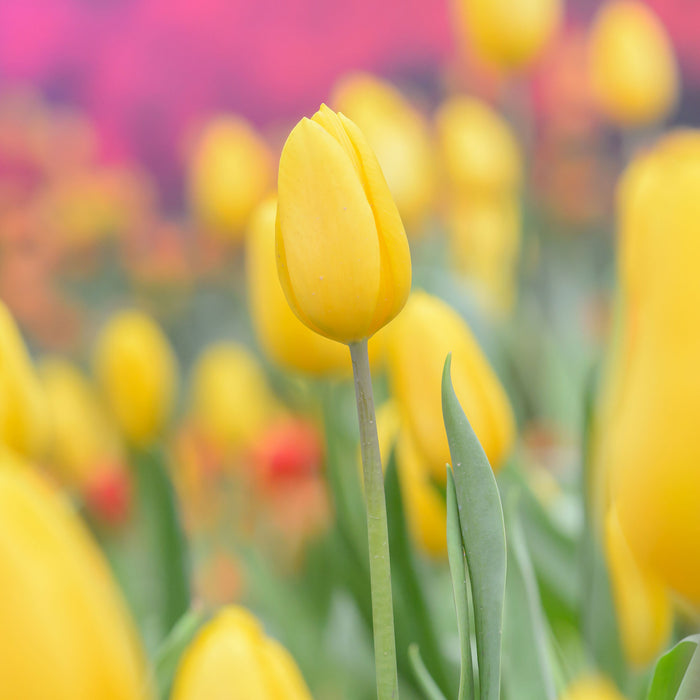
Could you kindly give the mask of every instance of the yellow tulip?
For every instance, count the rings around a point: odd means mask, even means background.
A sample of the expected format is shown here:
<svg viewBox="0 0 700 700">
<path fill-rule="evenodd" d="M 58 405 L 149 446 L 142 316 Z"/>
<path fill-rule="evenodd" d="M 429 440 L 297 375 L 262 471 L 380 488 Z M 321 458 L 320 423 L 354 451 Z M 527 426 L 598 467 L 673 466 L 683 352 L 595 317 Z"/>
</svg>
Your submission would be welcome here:
<svg viewBox="0 0 700 700">
<path fill-rule="evenodd" d="M 674 108 L 678 98 L 678 71 L 672 45 L 663 25 L 646 3 L 635 0 L 612 0 L 600 8 L 591 29 L 589 41 L 590 80 L 594 95 L 602 111 L 613 121 L 623 126 L 643 126 L 663 120 Z"/>
<path fill-rule="evenodd" d="M 2 585 L 0 600 L 0 674 L 3 697 L 25 700 L 96 700 L 140 700 L 152 697 L 144 656 L 126 607 L 106 562 L 84 526 L 61 497 L 47 486 L 33 470 L 8 468 L 0 456 L 0 578 Z"/>
<path fill-rule="evenodd" d="M 42 454 L 46 445 L 48 429 L 48 420 L 45 402 L 41 387 L 14 320 L 5 305 L 0 301 L 0 442 L 26 456 L 36 457 Z"/>
<path fill-rule="evenodd" d="M 40 365 L 40 374 L 46 396 L 51 425 L 50 464 L 59 471 L 62 484 L 72 488 L 84 488 L 96 473 L 96 469 L 108 462 L 112 463 L 121 456 L 119 441 L 93 389 L 79 370 L 68 361 L 57 358 L 45 358 Z"/>
<path fill-rule="evenodd" d="M 193 418 L 206 437 L 222 450 L 235 450 L 250 444 L 281 410 L 268 384 L 262 368 L 255 357 L 243 346 L 236 343 L 218 343 L 207 348 L 199 358 L 194 369 L 192 381 L 192 406 Z"/>
<path fill-rule="evenodd" d="M 597 676 L 587 676 L 579 679 L 572 683 L 560 697 L 560 700 L 626 700 L 611 682 L 605 678 Z"/>
<path fill-rule="evenodd" d="M 123 311 L 113 316 L 102 330 L 96 344 L 94 356 L 94 367 L 96 378 L 115 420 L 126 437 L 132 442 L 143 447 L 155 440 L 170 416 L 177 391 L 177 363 L 171 347 L 162 331 L 149 316 L 137 311 Z"/>
<path fill-rule="evenodd" d="M 618 520 L 617 514 L 613 508 L 606 519 L 606 551 L 619 629 L 625 655 L 629 663 L 642 667 L 647 665 L 664 649 L 670 634 L 673 615 L 671 602 L 663 585 L 650 573 L 640 568 L 628 546 Z"/>
<path fill-rule="evenodd" d="M 423 224 L 433 204 L 436 191 L 436 170 L 432 144 L 427 121 L 392 85 L 368 74 L 356 73 L 343 78 L 334 91 L 332 102 L 335 108 L 353 120 L 362 131 L 376 155 L 402 218 L 410 235 L 417 235 L 423 232 Z"/>
<path fill-rule="evenodd" d="M 499 196 L 465 201 L 455 201 L 447 213 L 447 227 L 451 254 L 450 259 L 454 268 L 472 280 L 484 306 L 499 315 L 512 310 L 516 291 L 516 267 L 520 245 L 520 208 L 517 199 L 512 196 Z"/>
<path fill-rule="evenodd" d="M 504 72 L 511 72 L 526 68 L 538 59 L 559 27 L 562 13 L 562 0 L 456 0 L 457 31 L 463 35 L 468 47 L 484 62 Z"/>
<path fill-rule="evenodd" d="M 172 700 L 249 700 L 311 700 L 311 695 L 298 668 L 289 653 L 275 640 L 266 636 L 260 625 L 251 613 L 240 607 L 231 606 L 224 609 L 201 630 L 184 654 L 177 669 L 171 696 Z"/>
<path fill-rule="evenodd" d="M 220 117 L 207 125 L 199 140 L 189 173 L 189 195 L 196 216 L 211 232 L 225 239 L 237 241 L 242 239 L 251 212 L 270 190 L 272 183 L 272 159 L 266 145 L 247 122 L 238 117 Z"/>
<path fill-rule="evenodd" d="M 369 337 L 396 316 L 405 303 L 411 285 L 411 267 L 408 243 L 400 217 L 376 158 L 359 128 L 347 118 L 323 105 L 312 119 L 303 118 L 293 129 L 282 151 L 279 171 L 276 245 L 280 280 L 289 304 L 298 317 L 314 331 L 339 342 L 352 343 Z"/>
<path fill-rule="evenodd" d="M 695 605 L 700 604 L 700 521 L 697 517 L 697 504 L 700 500 L 700 443 L 697 438 L 696 417 L 700 408 L 700 372 L 697 361 L 700 351 L 700 328 L 696 319 L 700 301 L 700 278 L 696 270 L 700 254 L 700 132 L 687 132 L 664 139 L 643 164 L 636 164 L 637 174 L 623 181 L 621 222 L 623 243 L 620 248 L 621 319 L 604 382 L 601 415 L 596 427 L 596 469 L 609 484 L 601 490 L 617 510 L 621 529 L 636 560 L 673 591 Z"/>
<path fill-rule="evenodd" d="M 455 96 L 444 102 L 439 109 L 436 116 L 438 143 L 445 174 L 452 188 L 459 194 L 472 196 L 512 194 L 520 185 L 522 165 L 518 145 L 508 123 L 488 105 L 476 99 L 462 96 Z"/>
<path fill-rule="evenodd" d="M 389 399 L 377 411 L 377 425 L 382 464 L 386 467 L 391 449 L 395 446 L 397 467 L 408 528 L 415 543 L 423 551 L 433 557 L 444 557 L 447 551 L 446 534 L 446 505 L 444 496 L 440 494 L 433 481 L 425 460 L 419 452 L 407 426 L 401 424 L 399 406 L 395 400 Z"/>
<path fill-rule="evenodd" d="M 500 468 L 514 441 L 515 429 L 513 413 L 506 393 L 464 320 L 444 302 L 423 292 L 416 292 L 411 295 L 404 311 L 388 329 L 387 350 L 387 363 L 392 392 L 400 407 L 402 419 L 414 437 L 418 449 L 427 461 L 433 478 L 441 484 L 445 479 L 445 465 L 451 461 L 442 415 L 441 377 L 446 356 L 452 352 L 452 380 L 459 400 L 493 468 Z"/>
<path fill-rule="evenodd" d="M 308 328 L 291 310 L 280 285 L 275 256 L 275 232 L 276 200 L 269 199 L 260 205 L 251 218 L 246 247 L 246 266 L 249 308 L 258 341 L 269 358 L 285 368 L 321 376 L 329 374 L 348 373 L 352 367 L 348 349 L 342 344 L 321 336 Z"/>
</svg>

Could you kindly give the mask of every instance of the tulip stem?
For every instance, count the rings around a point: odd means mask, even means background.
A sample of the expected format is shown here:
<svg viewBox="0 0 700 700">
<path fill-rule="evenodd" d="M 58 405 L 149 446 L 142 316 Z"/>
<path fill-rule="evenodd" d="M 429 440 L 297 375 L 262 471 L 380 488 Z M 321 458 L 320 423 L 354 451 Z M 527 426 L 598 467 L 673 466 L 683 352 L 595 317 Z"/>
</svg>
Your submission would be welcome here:
<svg viewBox="0 0 700 700">
<path fill-rule="evenodd" d="M 367 339 L 349 345 L 352 362 L 359 426 L 367 519 L 374 642 L 378 700 L 394 700 L 398 698 L 398 684 L 391 581 L 387 518 L 383 471 L 381 463 L 367 345 Z"/>
</svg>

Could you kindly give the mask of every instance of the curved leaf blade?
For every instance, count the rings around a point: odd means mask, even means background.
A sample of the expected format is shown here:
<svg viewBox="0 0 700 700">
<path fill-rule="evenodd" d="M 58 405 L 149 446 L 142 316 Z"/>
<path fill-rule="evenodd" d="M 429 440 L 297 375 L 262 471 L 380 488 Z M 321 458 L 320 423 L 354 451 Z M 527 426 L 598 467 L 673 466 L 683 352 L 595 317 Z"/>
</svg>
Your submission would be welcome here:
<svg viewBox="0 0 700 700">
<path fill-rule="evenodd" d="M 498 700 L 500 696 L 501 649 L 506 570 L 506 545 L 502 506 L 497 484 L 489 462 L 457 398 L 451 383 L 450 371 L 451 357 L 447 357 L 443 373 L 442 386 L 443 415 L 452 461 L 462 536 L 471 582 L 481 700 Z"/>
</svg>

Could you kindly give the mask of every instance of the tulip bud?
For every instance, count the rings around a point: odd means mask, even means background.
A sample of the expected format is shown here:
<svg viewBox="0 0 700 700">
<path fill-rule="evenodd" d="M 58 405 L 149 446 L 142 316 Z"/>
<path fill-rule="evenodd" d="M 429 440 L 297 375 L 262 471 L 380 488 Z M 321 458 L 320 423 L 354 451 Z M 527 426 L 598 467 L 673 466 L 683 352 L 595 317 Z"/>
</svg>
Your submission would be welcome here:
<svg viewBox="0 0 700 700">
<path fill-rule="evenodd" d="M 0 600 L 0 626 L 4 641 L 0 655 L 0 674 L 3 697 L 27 700 L 94 700 L 98 698 L 113 700 L 146 700 L 152 696 L 144 655 L 136 635 L 136 631 L 107 564 L 88 532 L 63 499 L 48 487 L 32 469 L 9 469 L 0 455 L 0 579 L 3 585 Z"/>
<path fill-rule="evenodd" d="M 458 29 L 463 35 L 468 47 L 484 62 L 504 72 L 511 72 L 526 68 L 539 57 L 557 30 L 561 20 L 562 8 L 561 0 L 456 0 L 456 18 Z"/>
<path fill-rule="evenodd" d="M 268 199 L 258 207 L 251 218 L 246 249 L 246 270 L 250 313 L 259 344 L 271 360 L 288 369 L 321 376 L 330 374 L 349 373 L 351 366 L 350 358 L 346 347 L 311 330 L 292 312 L 282 290 L 277 270 L 275 254 L 275 231 L 276 203 L 274 199 Z"/>
<path fill-rule="evenodd" d="M 242 238 L 250 215 L 254 208 L 270 190 L 272 182 L 272 159 L 267 147 L 249 124 L 239 117 L 221 117 L 211 122 L 200 136 L 189 174 L 189 196 L 197 218 L 214 234 L 226 239 L 237 241 Z"/>
<path fill-rule="evenodd" d="M 0 444 L 4 444 L 23 455 L 36 457 L 42 454 L 46 444 L 48 429 L 48 422 L 45 401 L 40 385 L 18 330 L 12 317 L 7 308 L 0 301 Z"/>
<path fill-rule="evenodd" d="M 194 369 L 192 381 L 192 410 L 194 420 L 205 436 L 218 448 L 227 451 L 234 451 L 251 444 L 282 409 L 272 393 L 262 369 L 257 360 L 244 346 L 234 343 L 221 343 L 208 347 L 198 359 Z"/>
<path fill-rule="evenodd" d="M 577 680 L 569 686 L 560 698 L 560 700 L 625 700 L 613 684 L 606 678 L 594 676 L 587 676 Z"/>
<path fill-rule="evenodd" d="M 124 311 L 113 316 L 102 330 L 96 344 L 94 355 L 94 369 L 97 381 L 114 418 L 127 439 L 139 446 L 145 446 L 154 441 L 166 423 L 172 410 L 177 390 L 177 366 L 175 356 L 164 334 L 151 318 L 137 311 Z"/>
<path fill-rule="evenodd" d="M 119 441 L 92 388 L 76 367 L 59 358 L 46 358 L 41 363 L 40 372 L 49 410 L 51 429 L 50 458 L 48 463 L 58 471 L 61 482 L 66 486 L 83 491 L 104 461 L 120 457 Z"/>
<path fill-rule="evenodd" d="M 446 355 L 452 352 L 452 380 L 458 398 L 493 468 L 499 469 L 513 444 L 515 430 L 514 419 L 507 395 L 464 320 L 444 302 L 423 292 L 416 292 L 411 295 L 404 311 L 389 329 L 387 360 L 391 389 L 399 405 L 402 419 L 415 439 L 416 446 L 427 462 L 433 478 L 441 484 L 445 479 L 445 466 L 451 459 L 442 417 L 441 378 Z"/>
<path fill-rule="evenodd" d="M 185 652 L 177 670 L 172 691 L 172 700 L 217 700 L 232 697 L 249 698 L 259 700 L 311 700 L 311 695 L 292 657 L 278 642 L 266 636 L 258 621 L 245 608 L 230 606 L 219 612 L 216 617 L 203 628 Z"/>
<path fill-rule="evenodd" d="M 362 131 L 376 155 L 402 218 L 410 235 L 420 234 L 425 220 L 434 202 L 436 186 L 436 171 L 430 135 L 426 119 L 390 84 L 368 74 L 359 73 L 345 77 L 335 88 L 332 100 L 334 107 L 354 121 Z"/>
<path fill-rule="evenodd" d="M 282 152 L 279 171 L 276 245 L 280 280 L 289 304 L 298 317 L 315 332 L 343 343 L 353 343 L 369 337 L 396 316 L 405 303 L 411 285 L 411 268 L 409 248 L 401 220 L 375 156 L 358 127 L 344 116 L 323 105 L 312 119 L 303 118 L 291 132 Z"/>
<path fill-rule="evenodd" d="M 600 108 L 610 119 L 622 126 L 643 126 L 663 120 L 672 110 L 677 102 L 679 90 L 676 61 L 672 45 L 664 27 L 647 4 L 636 0 L 613 0 L 601 6 L 591 29 L 589 41 L 590 80 L 593 92 Z"/>
<path fill-rule="evenodd" d="M 628 546 L 618 520 L 617 514 L 613 508 L 606 518 L 606 551 L 617 616 L 618 625 L 625 655 L 629 663 L 639 667 L 645 667 L 664 649 L 670 634 L 673 616 L 671 602 L 665 589 L 652 573 L 640 568 Z"/>
<path fill-rule="evenodd" d="M 700 252 L 700 132 L 690 130 L 666 137 L 643 162 L 637 162 L 624 180 L 620 196 L 622 235 L 620 254 L 621 314 L 603 385 L 600 414 L 596 422 L 595 462 L 603 486 L 598 489 L 616 509 L 621 529 L 635 559 L 667 587 L 692 604 L 700 605 L 700 523 L 697 517 L 697 504 L 700 500 L 700 443 L 697 438 L 696 416 L 700 410 L 700 374 L 696 360 L 700 349 L 700 331 L 695 314 L 700 305 L 700 279 L 696 271 Z"/>
<path fill-rule="evenodd" d="M 511 194 L 519 187 L 522 167 L 518 145 L 508 123 L 487 104 L 472 98 L 457 96 L 449 99 L 441 105 L 436 116 L 436 125 L 443 168 L 450 185 L 458 194 L 467 194 L 474 196 Z"/>
</svg>

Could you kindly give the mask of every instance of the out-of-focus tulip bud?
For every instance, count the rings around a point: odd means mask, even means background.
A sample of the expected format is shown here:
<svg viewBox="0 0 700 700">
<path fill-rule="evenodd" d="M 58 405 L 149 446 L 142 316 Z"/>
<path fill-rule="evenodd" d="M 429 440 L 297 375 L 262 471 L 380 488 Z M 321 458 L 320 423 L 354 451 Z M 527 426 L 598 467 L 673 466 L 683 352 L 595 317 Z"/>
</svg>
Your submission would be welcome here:
<svg viewBox="0 0 700 700">
<path fill-rule="evenodd" d="M 95 700 L 144 700 L 152 697 L 145 659 L 132 622 L 105 560 L 85 528 L 60 495 L 49 488 L 33 470 L 6 468 L 4 458 L 0 464 L 0 579 L 3 585 L 0 600 L 0 626 L 3 636 L 0 670 L 3 697 L 27 700 Z"/>
<path fill-rule="evenodd" d="M 233 697 L 252 698 L 259 700 L 311 700 L 311 695 L 298 668 L 290 654 L 275 640 L 266 636 L 261 626 L 251 613 L 240 607 L 229 606 L 220 611 L 215 618 L 203 628 L 185 652 L 176 673 L 171 700 L 223 700 Z"/>
<path fill-rule="evenodd" d="M 145 446 L 155 440 L 169 418 L 176 396 L 178 376 L 176 359 L 169 343 L 162 331 L 150 317 L 138 311 L 122 311 L 113 316 L 102 330 L 97 341 L 94 354 L 94 366 L 95 376 L 114 419 L 127 439 L 139 446 Z"/>
<path fill-rule="evenodd" d="M 676 61 L 672 45 L 664 27 L 646 3 L 635 0 L 612 0 L 601 7 L 592 26 L 589 41 L 590 78 L 592 90 L 600 108 L 611 120 L 622 126 L 643 126 L 657 122 L 666 117 L 675 106 L 679 91 Z"/>
<path fill-rule="evenodd" d="M 560 700 L 626 700 L 611 682 L 605 678 L 596 676 L 587 676 L 579 679 L 572 683 L 560 697 Z"/>
<path fill-rule="evenodd" d="M 359 73 L 346 76 L 336 87 L 332 100 L 334 108 L 346 115 L 360 128 L 377 157 L 401 216 L 410 237 L 424 232 L 423 224 L 434 202 L 436 187 L 436 170 L 430 134 L 427 121 L 403 96 L 394 86 L 371 75 Z"/>
<path fill-rule="evenodd" d="M 48 432 L 48 420 L 45 401 L 41 387 L 16 325 L 8 309 L 0 301 L 0 442 L 23 455 L 36 457 L 42 454 L 46 445 Z"/>
<path fill-rule="evenodd" d="M 50 465 L 56 469 L 63 484 L 70 488 L 81 490 L 86 486 L 99 464 L 109 459 L 118 459 L 120 455 L 120 445 L 114 430 L 110 424 L 102 406 L 86 378 L 70 362 L 57 358 L 44 358 L 40 366 L 40 373 L 49 409 L 51 432 L 50 453 Z"/>
<path fill-rule="evenodd" d="M 444 102 L 436 114 L 436 125 L 442 164 L 451 187 L 459 193 L 466 193 L 474 197 L 488 195 L 510 194 L 516 190 L 520 183 L 522 166 L 518 147 L 514 135 L 505 120 L 488 105 L 476 99 L 463 96 L 455 96 Z"/>
<path fill-rule="evenodd" d="M 243 346 L 236 343 L 220 343 L 211 346 L 204 351 L 198 360 L 193 372 L 191 396 L 193 418 L 204 435 L 219 449 L 230 452 L 249 446 L 282 410 L 270 388 L 262 368 L 256 358 Z"/>
<path fill-rule="evenodd" d="M 601 475 L 600 499 L 615 506 L 620 526 L 634 558 L 666 586 L 692 604 L 700 605 L 700 521 L 697 517 L 697 504 L 700 500 L 700 444 L 697 439 L 696 418 L 700 409 L 700 372 L 697 361 L 700 350 L 700 331 L 696 311 L 700 306 L 700 278 L 696 270 L 700 252 L 700 132 L 685 131 L 665 138 L 623 183 L 620 200 L 622 235 L 620 250 L 621 314 L 603 385 L 600 415 L 596 423 L 596 472 Z"/>
<path fill-rule="evenodd" d="M 323 453 L 323 443 L 318 428 L 308 421 L 297 418 L 288 418 L 274 424 L 262 433 L 252 450 L 252 459 L 262 476 L 270 481 L 299 478 L 319 473 L 322 465 Z"/>
<path fill-rule="evenodd" d="M 671 602 L 664 586 L 650 573 L 640 568 L 628 546 L 618 520 L 616 512 L 613 508 L 606 518 L 606 551 L 621 638 L 626 658 L 633 665 L 643 667 L 650 663 L 664 648 L 670 634 L 673 615 Z"/>
<path fill-rule="evenodd" d="M 323 105 L 312 119 L 303 118 L 293 129 L 282 151 L 279 171 L 276 245 L 280 280 L 289 304 L 298 317 L 315 332 L 343 343 L 352 343 L 372 336 L 401 310 L 409 293 L 411 281 L 410 253 L 403 225 L 377 160 L 360 129 L 350 120 Z"/>
<path fill-rule="evenodd" d="M 485 63 L 506 73 L 526 68 L 539 57 L 558 28 L 562 13 L 562 0 L 455 0 L 457 29 L 471 50 Z"/>
<path fill-rule="evenodd" d="M 392 393 L 399 403 L 402 419 L 414 437 L 418 449 L 427 461 L 433 478 L 441 484 L 445 479 L 445 464 L 451 461 L 442 415 L 440 380 L 446 356 L 452 352 L 452 381 L 459 400 L 493 468 L 500 468 L 512 445 L 515 434 L 514 416 L 506 393 L 464 320 L 444 302 L 423 292 L 416 292 L 411 295 L 404 311 L 388 329 L 387 363 Z"/>
<path fill-rule="evenodd" d="M 447 225 L 451 254 L 450 259 L 455 269 L 472 281 L 483 305 L 487 309 L 501 315 L 511 311 L 515 299 L 516 269 L 520 245 L 520 208 L 517 199 L 511 195 L 453 202 L 447 213 Z"/>
<path fill-rule="evenodd" d="M 239 117 L 221 117 L 211 122 L 204 130 L 199 139 L 189 172 L 189 196 L 195 215 L 210 232 L 226 240 L 238 241 L 242 239 L 250 214 L 271 188 L 273 172 L 272 159 L 266 145 L 249 124 Z"/>
<path fill-rule="evenodd" d="M 351 368 L 349 352 L 344 345 L 324 337 L 308 328 L 291 310 L 280 284 L 275 255 L 275 229 L 276 203 L 274 199 L 269 199 L 260 205 L 251 218 L 246 250 L 246 265 L 248 300 L 252 320 L 260 346 L 271 360 L 285 368 L 319 376 L 334 374 L 348 373 Z"/>
</svg>

